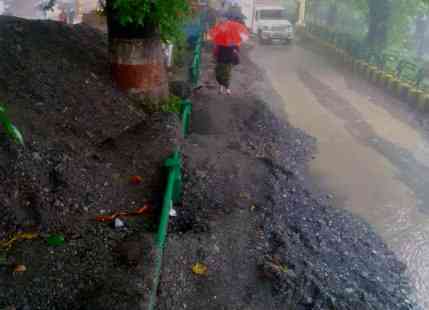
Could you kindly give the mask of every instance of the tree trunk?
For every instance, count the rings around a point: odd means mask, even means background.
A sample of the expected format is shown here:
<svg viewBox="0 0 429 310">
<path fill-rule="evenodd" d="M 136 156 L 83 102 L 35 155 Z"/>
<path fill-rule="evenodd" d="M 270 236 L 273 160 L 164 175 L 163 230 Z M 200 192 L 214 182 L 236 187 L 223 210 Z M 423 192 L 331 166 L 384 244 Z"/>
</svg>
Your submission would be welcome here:
<svg viewBox="0 0 429 310">
<path fill-rule="evenodd" d="M 307 9 L 310 19 L 311 17 L 312 22 L 317 24 L 319 23 L 320 13 L 320 0 L 308 0 L 310 1 L 306 1 Z"/>
<path fill-rule="evenodd" d="M 425 44 L 426 32 L 427 24 L 427 20 L 426 16 L 422 14 L 422 15 L 417 16 L 416 21 L 416 30 L 415 35 L 416 45 L 417 55 L 420 59 L 424 56 Z"/>
<path fill-rule="evenodd" d="M 368 18 L 368 32 L 367 41 L 369 46 L 375 48 L 384 49 L 387 44 L 389 24 L 390 15 L 391 11 L 391 5 L 389 0 L 379 0 L 375 1 L 371 0 L 368 0 L 369 15 Z"/>
<path fill-rule="evenodd" d="M 320 11 L 320 0 L 313 0 L 312 7 L 313 5 L 313 11 L 314 17 L 316 24 L 322 24 L 321 16 Z"/>
<path fill-rule="evenodd" d="M 157 25 L 146 24 L 143 26 L 132 24 L 122 26 L 119 22 L 119 18 L 117 13 L 113 8 L 112 4 L 113 0 L 107 0 L 106 6 L 109 40 L 109 49 L 112 79 L 118 88 L 126 92 L 131 93 L 138 94 L 157 102 L 168 96 L 168 82 L 161 42 Z"/>
<path fill-rule="evenodd" d="M 331 28 L 335 27 L 336 25 L 338 13 L 338 9 L 336 4 L 334 3 L 330 5 L 329 6 L 329 10 L 327 18 L 327 26 Z"/>
</svg>

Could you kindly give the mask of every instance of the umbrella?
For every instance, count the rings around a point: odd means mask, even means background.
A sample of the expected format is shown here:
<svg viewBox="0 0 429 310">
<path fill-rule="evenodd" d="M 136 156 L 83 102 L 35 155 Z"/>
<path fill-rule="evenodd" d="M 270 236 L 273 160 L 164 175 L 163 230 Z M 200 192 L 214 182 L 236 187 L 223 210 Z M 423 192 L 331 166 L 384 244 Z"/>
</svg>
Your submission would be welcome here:
<svg viewBox="0 0 429 310">
<path fill-rule="evenodd" d="M 248 39 L 249 33 L 245 26 L 239 23 L 234 21 L 229 20 L 225 21 L 219 23 L 212 28 L 209 32 L 209 34 L 215 44 L 221 46 L 240 46 L 242 42 Z"/>
</svg>

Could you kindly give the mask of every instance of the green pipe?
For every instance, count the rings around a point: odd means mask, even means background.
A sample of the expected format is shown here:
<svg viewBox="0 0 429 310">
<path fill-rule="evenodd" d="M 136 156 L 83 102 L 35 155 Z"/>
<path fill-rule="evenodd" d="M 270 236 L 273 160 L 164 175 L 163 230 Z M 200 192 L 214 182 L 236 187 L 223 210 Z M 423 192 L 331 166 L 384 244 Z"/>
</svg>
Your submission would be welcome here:
<svg viewBox="0 0 429 310">
<path fill-rule="evenodd" d="M 169 170 L 166 189 L 165 191 L 159 227 L 155 242 L 155 257 L 154 276 L 150 293 L 148 305 L 148 310 L 154 310 L 156 305 L 156 300 L 162 264 L 163 251 L 168 230 L 168 226 L 170 211 L 174 202 L 180 199 L 181 189 L 181 157 L 179 152 L 175 151 L 171 157 L 166 160 L 165 165 Z"/>
<path fill-rule="evenodd" d="M 186 136 L 189 130 L 190 117 L 192 109 L 192 103 L 188 100 L 184 100 L 181 104 L 181 109 L 182 131 L 183 136 Z"/>
<path fill-rule="evenodd" d="M 200 35 L 194 51 L 193 59 L 191 69 L 191 75 L 192 73 L 191 80 L 194 86 L 196 86 L 198 82 L 200 74 L 201 53 L 202 43 L 202 35 Z"/>
</svg>

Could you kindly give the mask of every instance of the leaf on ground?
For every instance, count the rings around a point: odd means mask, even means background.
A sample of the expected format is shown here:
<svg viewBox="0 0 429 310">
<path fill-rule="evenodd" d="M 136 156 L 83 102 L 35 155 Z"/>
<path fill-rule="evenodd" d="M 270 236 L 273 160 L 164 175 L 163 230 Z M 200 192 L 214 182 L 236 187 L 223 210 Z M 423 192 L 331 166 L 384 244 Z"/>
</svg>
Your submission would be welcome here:
<svg viewBox="0 0 429 310">
<path fill-rule="evenodd" d="M 31 240 L 36 238 L 39 236 L 38 233 L 26 232 L 17 232 L 19 233 L 15 233 L 10 239 L 4 240 L 0 240 L 0 248 L 2 248 L 9 249 L 16 241 L 21 240 Z"/>
<path fill-rule="evenodd" d="M 208 273 L 208 267 L 205 265 L 201 263 L 195 263 L 192 267 L 192 272 L 197 275 L 204 276 L 206 276 Z"/>
</svg>

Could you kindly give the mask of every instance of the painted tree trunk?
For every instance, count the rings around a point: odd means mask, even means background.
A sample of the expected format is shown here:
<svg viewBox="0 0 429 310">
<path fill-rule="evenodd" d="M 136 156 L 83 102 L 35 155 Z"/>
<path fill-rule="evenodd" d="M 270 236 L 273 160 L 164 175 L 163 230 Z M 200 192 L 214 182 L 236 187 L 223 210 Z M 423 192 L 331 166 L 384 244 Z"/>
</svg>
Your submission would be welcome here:
<svg viewBox="0 0 429 310">
<path fill-rule="evenodd" d="M 119 18 L 117 12 L 113 8 L 112 0 L 106 2 L 109 39 L 109 52 L 112 78 L 117 87 L 121 90 L 126 92 L 140 95 L 153 101 L 158 102 L 168 96 L 168 81 L 161 41 L 157 25 L 145 24 L 144 26 L 132 24 L 123 25 L 119 22 Z"/>
<path fill-rule="evenodd" d="M 164 97 L 168 95 L 168 89 L 167 76 L 161 42 L 158 38 L 141 38 L 135 39 L 111 38 L 109 42 L 111 70 L 113 80 L 119 89 L 127 92 L 140 94 L 151 97 Z"/>
</svg>

